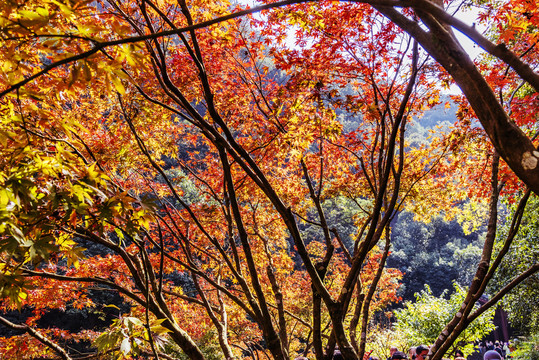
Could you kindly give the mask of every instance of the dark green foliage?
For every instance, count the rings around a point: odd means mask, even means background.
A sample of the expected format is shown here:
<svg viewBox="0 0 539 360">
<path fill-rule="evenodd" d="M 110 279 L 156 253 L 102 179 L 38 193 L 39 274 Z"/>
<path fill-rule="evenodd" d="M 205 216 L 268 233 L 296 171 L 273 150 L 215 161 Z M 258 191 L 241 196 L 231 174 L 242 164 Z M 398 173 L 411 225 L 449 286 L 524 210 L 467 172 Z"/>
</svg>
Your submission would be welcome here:
<svg viewBox="0 0 539 360">
<path fill-rule="evenodd" d="M 446 222 L 440 215 L 436 217 L 429 223 L 422 223 L 413 220 L 413 214 L 408 212 L 402 212 L 393 223 L 392 238 L 392 253 L 388 259 L 387 266 L 397 268 L 404 272 L 403 285 L 400 291 L 404 300 L 414 300 L 414 294 L 423 289 L 425 284 L 429 285 L 434 296 L 440 296 L 444 290 L 452 288 L 454 281 L 463 286 L 468 286 L 476 264 L 480 256 L 481 242 L 478 231 L 465 236 L 462 228 L 457 221 Z"/>
<path fill-rule="evenodd" d="M 418 290 L 415 301 L 406 301 L 403 308 L 395 311 L 395 316 L 397 320 L 395 327 L 397 331 L 402 333 L 411 344 L 432 344 L 436 339 L 450 320 L 459 309 L 466 296 L 467 290 L 455 283 L 454 288 L 451 292 L 446 290 L 438 297 L 433 295 L 430 288 L 427 286 L 423 289 Z M 492 322 L 494 315 L 494 309 L 491 308 L 469 325 L 463 333 L 457 339 L 448 353 L 452 353 L 458 348 L 463 351 L 465 355 L 472 354 L 474 347 L 474 342 L 484 338 L 490 331 L 494 330 L 495 326 Z"/>
<path fill-rule="evenodd" d="M 357 228 L 354 222 L 354 217 L 359 215 L 363 211 L 359 208 L 358 204 L 347 198 L 343 197 L 339 197 L 334 199 L 328 200 L 323 203 L 323 207 L 328 224 L 333 228 L 336 229 L 344 244 L 351 253 L 354 245 Z M 304 223 L 302 229 L 306 242 L 310 242 L 314 240 L 324 242 L 324 236 L 320 227 L 309 223 Z M 317 216 L 314 212 L 310 214 L 310 218 L 319 221 Z M 367 206 L 365 203 L 363 206 Z"/>
<path fill-rule="evenodd" d="M 538 219 L 539 201 L 535 195 L 529 201 L 522 222 L 519 233 L 514 240 L 512 245 L 508 253 L 504 258 L 496 275 L 491 283 L 491 287 L 489 292 L 493 293 L 502 288 L 507 284 L 515 277 L 537 262 L 539 258 L 539 224 Z M 539 333 L 539 274 L 536 273 L 504 297 L 503 302 L 503 307 L 508 313 L 511 325 L 524 335 Z M 504 239 L 508 230 L 510 224 L 506 224 L 499 235 L 499 239 Z"/>
</svg>

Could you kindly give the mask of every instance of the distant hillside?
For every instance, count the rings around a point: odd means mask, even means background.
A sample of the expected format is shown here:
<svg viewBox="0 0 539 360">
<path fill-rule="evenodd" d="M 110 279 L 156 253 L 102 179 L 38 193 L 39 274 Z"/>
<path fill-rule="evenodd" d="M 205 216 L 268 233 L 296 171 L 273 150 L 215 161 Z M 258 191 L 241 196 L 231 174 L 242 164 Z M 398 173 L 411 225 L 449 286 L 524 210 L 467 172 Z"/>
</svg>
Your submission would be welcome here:
<svg viewBox="0 0 539 360">
<path fill-rule="evenodd" d="M 416 122 L 424 128 L 429 129 L 433 128 L 438 125 L 444 125 L 447 123 L 453 125 L 457 119 L 456 116 L 457 106 L 451 99 L 448 95 L 441 95 L 440 98 L 441 103 L 425 113 L 423 117 Z M 446 103 L 449 103 L 450 107 L 446 109 Z"/>
<path fill-rule="evenodd" d="M 406 139 L 410 142 L 410 146 L 414 147 L 428 142 L 428 137 L 431 136 L 430 130 L 434 130 L 437 126 L 442 128 L 437 133 L 447 131 L 457 120 L 456 116 L 457 106 L 450 98 L 448 95 L 441 95 L 441 103 L 433 108 L 425 112 L 423 116 L 418 119 L 414 119 L 411 125 L 407 129 Z M 446 108 L 446 103 L 450 104 L 450 108 Z"/>
</svg>

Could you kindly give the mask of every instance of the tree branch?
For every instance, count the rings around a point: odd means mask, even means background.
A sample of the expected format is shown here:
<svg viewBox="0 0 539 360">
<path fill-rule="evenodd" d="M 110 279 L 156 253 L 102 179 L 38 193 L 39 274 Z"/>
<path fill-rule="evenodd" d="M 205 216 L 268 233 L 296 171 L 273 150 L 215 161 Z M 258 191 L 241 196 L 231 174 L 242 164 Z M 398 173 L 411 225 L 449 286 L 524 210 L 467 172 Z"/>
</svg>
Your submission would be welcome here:
<svg viewBox="0 0 539 360">
<path fill-rule="evenodd" d="M 16 324 L 11 322 L 4 317 L 0 316 L 0 323 L 6 326 L 16 330 L 20 330 L 26 332 L 39 341 L 57 353 L 62 359 L 67 360 L 73 360 L 66 351 L 65 349 L 64 349 L 44 335 L 39 332 L 33 328 L 25 324 L 23 325 Z"/>
</svg>

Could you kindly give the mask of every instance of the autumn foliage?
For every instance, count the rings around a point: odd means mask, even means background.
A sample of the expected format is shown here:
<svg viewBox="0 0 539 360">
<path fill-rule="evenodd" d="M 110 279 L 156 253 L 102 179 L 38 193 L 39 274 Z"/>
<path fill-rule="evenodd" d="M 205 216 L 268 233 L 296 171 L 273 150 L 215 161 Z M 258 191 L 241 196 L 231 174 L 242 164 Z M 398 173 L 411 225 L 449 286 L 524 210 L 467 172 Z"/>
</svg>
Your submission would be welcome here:
<svg viewBox="0 0 539 360">
<path fill-rule="evenodd" d="M 24 323 L 14 323 L 0 316 L 0 323 L 24 334 L 1 339 L 0 346 L 4 358 L 59 357 L 72 360 L 86 355 L 67 350 L 75 343 L 87 342 L 100 358 L 173 357 L 209 358 L 216 352 L 227 359 L 241 357 L 287 359 L 301 354 L 328 360 L 337 344 L 347 360 L 364 357 L 371 317 L 396 301 L 401 272 L 384 267 L 390 253 L 391 219 L 405 206 L 427 219 L 432 210 L 454 215 L 459 202 L 467 198 L 484 202 L 491 194 L 490 171 L 491 143 L 476 124 L 477 103 L 460 100 L 461 115 L 452 132 L 422 146 L 409 146 L 406 128 L 439 102 L 437 79 L 463 81 L 449 69 L 443 70 L 417 29 L 402 24 L 433 16 L 409 5 L 396 15 L 387 4 L 324 1 L 316 2 L 290 1 L 264 5 L 262 13 L 224 1 L 104 1 L 13 0 L 0 4 L 1 53 L 0 58 L 0 260 L 1 311 L 25 310 L 31 312 Z M 511 94 L 506 110 L 529 137 L 534 129 L 536 112 L 525 104 L 537 104 L 537 88 L 517 82 L 523 75 L 502 69 L 492 58 L 476 64 L 486 80 L 504 99 Z M 39 319 L 51 309 L 104 311 L 94 295 L 99 292 L 117 292 L 129 310 L 120 312 L 109 327 L 78 332 L 39 328 Z M 522 61 L 536 61 L 532 28 L 538 9 L 521 6 L 491 8 L 479 17 L 498 19 L 491 33 L 525 56 Z M 346 201 L 354 204 L 351 217 L 356 228 L 352 234 L 340 233 L 338 220 L 328 221 L 329 203 Z M 529 185 L 535 175 L 524 177 L 509 159 L 500 172 L 509 195 L 517 199 L 523 187 L 513 172 Z M 528 14 L 524 24 L 515 20 L 514 11 Z"/>
</svg>

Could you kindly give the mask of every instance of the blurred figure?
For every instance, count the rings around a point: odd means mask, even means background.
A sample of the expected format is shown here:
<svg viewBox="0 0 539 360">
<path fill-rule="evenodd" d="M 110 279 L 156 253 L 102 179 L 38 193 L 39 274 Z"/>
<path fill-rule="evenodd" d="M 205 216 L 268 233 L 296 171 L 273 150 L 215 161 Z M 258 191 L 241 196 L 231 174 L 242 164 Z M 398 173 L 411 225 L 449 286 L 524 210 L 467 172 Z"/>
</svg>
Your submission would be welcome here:
<svg viewBox="0 0 539 360">
<path fill-rule="evenodd" d="M 332 360 L 342 360 L 344 359 L 337 345 L 334 350 L 333 356 Z"/>
<path fill-rule="evenodd" d="M 485 342 L 481 341 L 479 344 L 479 351 L 482 356 L 486 351 L 486 349 L 487 351 Z"/>
<path fill-rule="evenodd" d="M 487 350 L 484 355 L 483 360 L 502 360 L 502 356 L 496 351 L 494 350 Z"/>
<path fill-rule="evenodd" d="M 502 349 L 504 351 L 505 357 L 506 358 L 510 358 L 510 354 L 511 352 L 510 347 L 508 342 L 505 342 Z"/>
<path fill-rule="evenodd" d="M 416 347 L 411 347 L 409 350 L 408 355 L 410 360 L 411 359 L 415 359 L 416 355 Z"/>
<path fill-rule="evenodd" d="M 387 360 L 391 360 L 392 357 L 394 353 L 398 350 L 396 346 L 391 346 L 390 349 L 390 355 L 387 359 Z"/>
<path fill-rule="evenodd" d="M 418 360 L 425 360 L 429 352 L 429 347 L 426 345 L 420 345 L 415 348 L 415 351 L 416 355 L 415 359 Z"/>
<path fill-rule="evenodd" d="M 505 356 L 505 354 L 499 341 L 496 341 L 494 346 L 494 350 L 498 352 L 503 359 Z"/>
<path fill-rule="evenodd" d="M 391 359 L 392 360 L 406 360 L 408 359 L 405 353 L 400 351 L 395 351 L 392 356 Z"/>
</svg>

